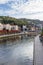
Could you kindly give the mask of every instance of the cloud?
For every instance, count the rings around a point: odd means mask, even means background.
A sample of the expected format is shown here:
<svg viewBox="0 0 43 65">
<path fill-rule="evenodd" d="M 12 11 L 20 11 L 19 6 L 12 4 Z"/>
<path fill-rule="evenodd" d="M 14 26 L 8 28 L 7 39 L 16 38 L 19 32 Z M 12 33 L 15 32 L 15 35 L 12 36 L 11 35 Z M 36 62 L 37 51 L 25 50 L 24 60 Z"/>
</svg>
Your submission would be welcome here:
<svg viewBox="0 0 43 65">
<path fill-rule="evenodd" d="M 21 5 L 21 4 L 16 5 L 14 4 L 15 3 L 11 4 L 11 8 L 23 13 L 23 14 L 36 13 L 38 12 L 39 13 L 43 11 L 43 1 L 27 1 L 27 2 Z"/>
<path fill-rule="evenodd" d="M 8 3 L 9 0 L 0 0 L 0 4 L 3 4 Z"/>
<path fill-rule="evenodd" d="M 9 7 L 10 7 L 8 11 L 6 8 L 5 12 L 3 9 L 1 9 L 3 13 L 7 15 L 12 16 L 19 18 L 21 17 L 26 18 L 41 19 L 39 20 L 42 20 L 43 18 L 43 0 L 0 0 L 0 4 L 4 4 L 4 6 L 6 2 Z"/>
<path fill-rule="evenodd" d="M 12 16 L 16 14 L 16 11 L 12 10 L 7 10 L 9 11 L 5 11 L 5 14 L 9 15 L 7 16 Z"/>
</svg>

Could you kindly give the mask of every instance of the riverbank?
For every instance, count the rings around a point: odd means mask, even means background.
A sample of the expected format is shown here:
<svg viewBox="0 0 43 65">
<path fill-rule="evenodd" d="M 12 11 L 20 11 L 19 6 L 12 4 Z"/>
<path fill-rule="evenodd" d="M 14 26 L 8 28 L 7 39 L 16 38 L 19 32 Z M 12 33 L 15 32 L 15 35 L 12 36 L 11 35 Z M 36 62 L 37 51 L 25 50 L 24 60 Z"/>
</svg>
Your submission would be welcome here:
<svg viewBox="0 0 43 65">
<path fill-rule="evenodd" d="M 37 35 L 37 33 L 35 32 L 24 32 L 20 33 L 10 34 L 0 35 L 0 41 L 6 40 L 15 39 L 13 40 L 18 39 L 24 37 L 28 37 L 26 36 L 31 37 L 33 37 Z"/>
</svg>

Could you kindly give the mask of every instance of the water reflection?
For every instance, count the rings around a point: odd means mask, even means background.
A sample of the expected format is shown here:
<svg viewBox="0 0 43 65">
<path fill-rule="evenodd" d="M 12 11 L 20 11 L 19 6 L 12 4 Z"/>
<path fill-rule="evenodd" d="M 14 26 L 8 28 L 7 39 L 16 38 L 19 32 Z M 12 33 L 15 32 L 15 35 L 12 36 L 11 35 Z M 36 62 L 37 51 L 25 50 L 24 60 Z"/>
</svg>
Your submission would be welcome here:
<svg viewBox="0 0 43 65">
<path fill-rule="evenodd" d="M 32 65 L 33 61 L 33 39 L 27 38 L 23 39 L 21 41 L 21 39 L 14 41 L 4 41 L 4 42 L 0 44 L 0 65 Z"/>
</svg>

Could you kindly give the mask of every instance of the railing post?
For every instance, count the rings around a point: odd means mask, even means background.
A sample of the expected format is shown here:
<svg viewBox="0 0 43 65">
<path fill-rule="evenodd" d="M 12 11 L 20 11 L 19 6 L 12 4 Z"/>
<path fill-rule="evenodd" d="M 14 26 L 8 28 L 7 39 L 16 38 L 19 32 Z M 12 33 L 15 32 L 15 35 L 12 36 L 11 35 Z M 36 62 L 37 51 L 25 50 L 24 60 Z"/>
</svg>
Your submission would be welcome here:
<svg viewBox="0 0 43 65">
<path fill-rule="evenodd" d="M 33 65 L 36 65 L 35 54 L 35 37 L 34 39 L 33 50 Z"/>
</svg>

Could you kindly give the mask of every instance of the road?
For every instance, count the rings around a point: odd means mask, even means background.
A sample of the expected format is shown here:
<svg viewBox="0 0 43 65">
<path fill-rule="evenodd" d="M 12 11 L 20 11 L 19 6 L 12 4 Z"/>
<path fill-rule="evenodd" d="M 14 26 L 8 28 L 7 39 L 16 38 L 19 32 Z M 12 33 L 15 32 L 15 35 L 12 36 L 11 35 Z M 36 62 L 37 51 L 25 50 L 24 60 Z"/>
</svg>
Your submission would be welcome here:
<svg viewBox="0 0 43 65">
<path fill-rule="evenodd" d="M 39 37 L 38 35 L 37 38 L 36 36 L 34 43 L 35 41 L 34 48 L 34 65 L 43 65 L 43 43 L 40 42 Z"/>
</svg>

